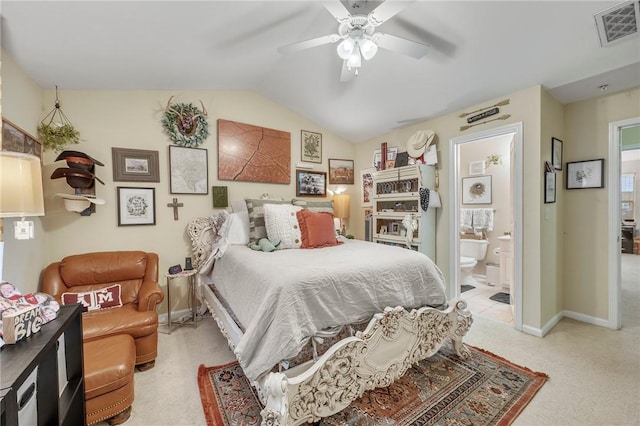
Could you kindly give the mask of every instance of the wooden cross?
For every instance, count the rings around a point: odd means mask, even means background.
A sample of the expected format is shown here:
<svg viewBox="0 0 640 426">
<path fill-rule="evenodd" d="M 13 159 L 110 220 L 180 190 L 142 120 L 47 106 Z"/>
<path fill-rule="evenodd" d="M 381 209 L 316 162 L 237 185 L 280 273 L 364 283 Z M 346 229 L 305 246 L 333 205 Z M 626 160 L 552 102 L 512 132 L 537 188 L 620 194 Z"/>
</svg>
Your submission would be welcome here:
<svg viewBox="0 0 640 426">
<path fill-rule="evenodd" d="M 183 203 L 178 203 L 178 202 L 177 198 L 173 198 L 173 202 L 167 204 L 167 207 L 172 207 L 173 209 L 174 216 L 174 220 L 178 220 L 178 208 L 184 206 Z"/>
</svg>

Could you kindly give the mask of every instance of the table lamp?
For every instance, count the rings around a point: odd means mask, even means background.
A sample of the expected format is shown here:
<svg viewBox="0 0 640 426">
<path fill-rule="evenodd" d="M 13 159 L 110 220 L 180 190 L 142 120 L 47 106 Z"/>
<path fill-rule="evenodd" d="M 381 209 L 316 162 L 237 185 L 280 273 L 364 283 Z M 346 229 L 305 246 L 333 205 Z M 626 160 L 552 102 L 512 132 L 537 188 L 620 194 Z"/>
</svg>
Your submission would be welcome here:
<svg viewBox="0 0 640 426">
<path fill-rule="evenodd" d="M 2 266 L 4 242 L 3 235 L 3 218 L 17 217 L 22 219 L 15 223 L 15 239 L 28 239 L 33 238 L 33 222 L 23 220 L 28 216 L 44 216 L 44 206 L 41 167 L 40 159 L 35 155 L 5 151 L 0 151 L 0 282 L 2 278 Z"/>
<path fill-rule="evenodd" d="M 334 216 L 340 219 L 340 235 L 345 236 L 346 232 L 346 228 L 344 220 L 349 218 L 350 212 L 350 196 L 347 194 L 335 194 L 333 197 Z"/>
</svg>

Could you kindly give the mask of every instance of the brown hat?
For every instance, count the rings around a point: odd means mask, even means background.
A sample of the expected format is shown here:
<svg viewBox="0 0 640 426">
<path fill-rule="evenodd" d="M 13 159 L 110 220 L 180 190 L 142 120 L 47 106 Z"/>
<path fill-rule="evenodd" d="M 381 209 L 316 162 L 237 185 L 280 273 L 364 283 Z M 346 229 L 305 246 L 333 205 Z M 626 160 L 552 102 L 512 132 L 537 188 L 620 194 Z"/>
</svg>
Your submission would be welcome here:
<svg viewBox="0 0 640 426">
<path fill-rule="evenodd" d="M 88 171 L 80 169 L 72 168 L 58 168 L 51 174 L 51 179 L 55 179 L 65 177 L 69 185 L 74 188 L 86 188 L 91 187 L 95 178 L 99 182 L 104 185 L 104 182 L 92 173 Z"/>
<path fill-rule="evenodd" d="M 95 164 L 100 166 L 104 166 L 105 165 L 101 162 L 82 152 L 69 150 L 65 150 L 59 154 L 55 161 L 64 160 L 62 159 L 67 159 L 67 157 L 79 157 L 89 159 Z"/>
</svg>

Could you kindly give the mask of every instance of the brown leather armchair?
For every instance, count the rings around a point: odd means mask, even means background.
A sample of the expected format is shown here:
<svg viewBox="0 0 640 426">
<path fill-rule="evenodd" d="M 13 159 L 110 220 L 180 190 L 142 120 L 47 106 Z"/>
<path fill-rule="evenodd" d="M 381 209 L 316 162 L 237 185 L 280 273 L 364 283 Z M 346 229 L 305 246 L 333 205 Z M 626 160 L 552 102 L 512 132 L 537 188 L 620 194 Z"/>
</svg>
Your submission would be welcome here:
<svg viewBox="0 0 640 426">
<path fill-rule="evenodd" d="M 145 370 L 153 367 L 157 356 L 158 318 L 156 307 L 165 297 L 158 283 L 158 254 L 139 251 L 116 251 L 114 252 L 99 252 L 68 256 L 58 262 L 52 263 L 44 270 L 42 291 L 53 296 L 62 304 L 62 293 L 80 293 L 96 291 L 117 284 L 121 284 L 121 294 L 122 306 L 90 311 L 83 313 L 83 337 L 85 342 L 120 334 L 127 334 L 134 338 L 136 350 L 136 359 L 135 363 L 139 370 Z"/>
</svg>

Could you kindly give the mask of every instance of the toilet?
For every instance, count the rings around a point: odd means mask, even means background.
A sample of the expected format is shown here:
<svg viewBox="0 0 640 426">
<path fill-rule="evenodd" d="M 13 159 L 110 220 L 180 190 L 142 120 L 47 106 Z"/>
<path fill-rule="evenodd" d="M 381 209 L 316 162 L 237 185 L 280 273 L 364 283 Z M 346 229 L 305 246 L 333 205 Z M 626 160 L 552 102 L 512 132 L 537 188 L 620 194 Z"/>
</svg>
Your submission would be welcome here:
<svg viewBox="0 0 640 426">
<path fill-rule="evenodd" d="M 475 239 L 460 239 L 460 285 L 478 285 L 477 281 L 473 278 L 473 270 L 477 263 L 485 258 L 488 245 L 489 245 L 489 241 L 484 239 L 479 240 Z"/>
</svg>

